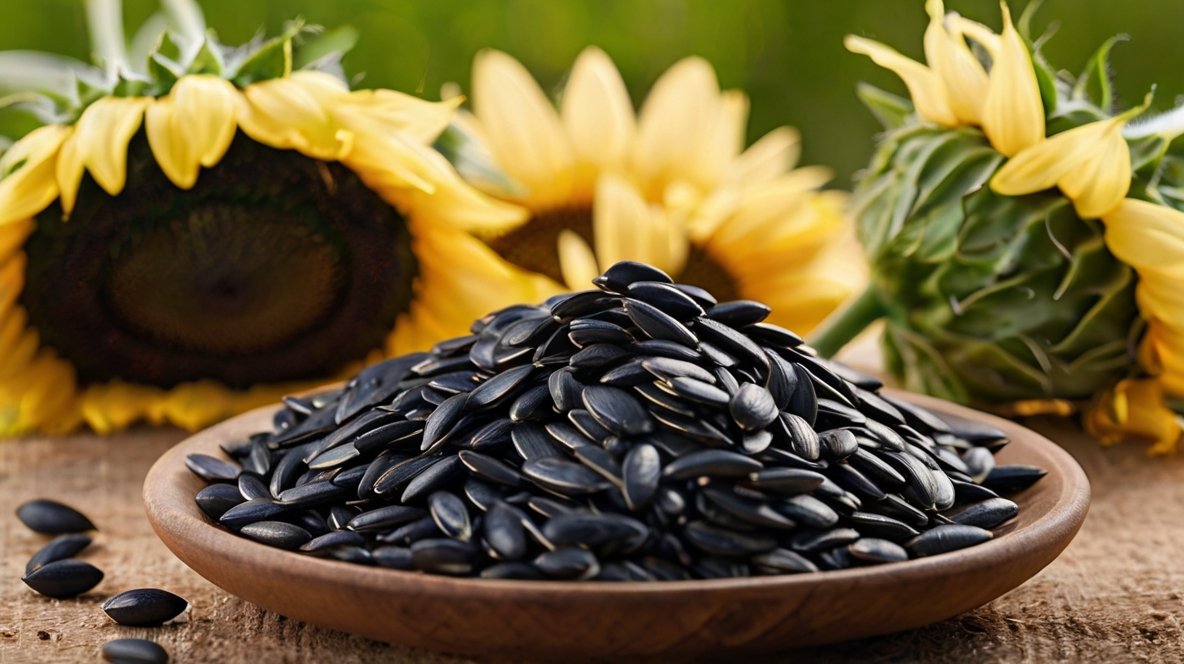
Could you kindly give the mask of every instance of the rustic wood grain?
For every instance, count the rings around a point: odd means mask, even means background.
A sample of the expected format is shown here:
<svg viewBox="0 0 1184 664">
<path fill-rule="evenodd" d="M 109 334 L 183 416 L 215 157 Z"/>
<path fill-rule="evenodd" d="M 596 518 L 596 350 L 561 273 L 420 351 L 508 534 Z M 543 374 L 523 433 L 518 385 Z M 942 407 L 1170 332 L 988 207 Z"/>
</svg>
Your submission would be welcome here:
<svg viewBox="0 0 1184 664">
<path fill-rule="evenodd" d="M 465 660 L 386 645 L 304 625 L 258 609 L 210 585 L 176 560 L 152 534 L 139 499 L 141 478 L 158 455 L 185 436 L 180 431 L 144 429 L 107 438 L 88 435 L 0 443 L 0 614 L 0 659 L 2 663 L 94 661 L 99 645 L 116 636 L 151 636 L 165 645 L 179 662 L 363 662 L 367 661 L 460 662 Z M 1184 660 L 1184 518 L 1184 459 L 1148 459 L 1137 445 L 1102 449 L 1067 423 L 1037 422 L 1035 427 L 1068 449 L 1084 467 L 1093 484 L 1093 505 L 1081 533 L 1060 558 L 1027 584 L 981 609 L 923 629 L 797 654 L 793 661 L 849 661 L 854 662 L 945 661 L 1179 661 Z M 103 528 L 87 558 L 104 569 L 108 576 L 92 594 L 79 600 L 48 600 L 31 593 L 19 580 L 25 561 L 43 540 L 25 529 L 11 513 L 20 500 L 41 496 L 60 497 L 80 506 Z M 112 624 L 97 607 L 106 594 L 141 585 L 165 587 L 194 601 L 191 623 L 152 630 L 123 628 Z"/>
</svg>

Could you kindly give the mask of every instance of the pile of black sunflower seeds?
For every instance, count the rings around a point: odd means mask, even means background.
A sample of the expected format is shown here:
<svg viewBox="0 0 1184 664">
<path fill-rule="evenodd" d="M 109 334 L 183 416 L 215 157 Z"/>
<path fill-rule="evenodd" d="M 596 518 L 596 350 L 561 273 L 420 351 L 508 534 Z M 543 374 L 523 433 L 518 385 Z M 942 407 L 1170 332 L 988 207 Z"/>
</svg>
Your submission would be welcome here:
<svg viewBox="0 0 1184 664">
<path fill-rule="evenodd" d="M 205 515 L 238 534 L 272 546 L 355 563 L 449 575 L 522 579 L 660 581 L 812 572 L 907 560 L 985 543 L 994 529 L 1018 515 L 1018 505 L 998 494 L 1022 490 L 1045 474 L 1039 467 L 995 465 L 993 454 L 1007 442 L 1002 431 L 947 417 L 880 393 L 879 381 L 818 357 L 795 333 L 764 322 L 771 309 L 754 301 L 717 302 L 710 294 L 644 264 L 623 261 L 594 280 L 597 289 L 556 296 L 540 306 L 511 306 L 474 322 L 469 336 L 443 341 L 429 352 L 398 357 L 365 369 L 340 390 L 287 400 L 274 417 L 274 430 L 223 446 L 234 462 L 191 454 L 188 467 L 210 483 L 195 496 Z"/>
</svg>

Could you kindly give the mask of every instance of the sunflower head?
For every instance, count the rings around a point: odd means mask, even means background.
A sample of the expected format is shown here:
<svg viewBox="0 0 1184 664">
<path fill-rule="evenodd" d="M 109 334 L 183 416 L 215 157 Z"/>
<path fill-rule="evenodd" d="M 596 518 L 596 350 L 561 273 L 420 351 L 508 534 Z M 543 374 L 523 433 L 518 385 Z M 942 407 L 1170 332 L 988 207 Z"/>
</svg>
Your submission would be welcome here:
<svg viewBox="0 0 1184 664">
<path fill-rule="evenodd" d="M 1179 202 L 1178 132 L 1165 128 L 1169 121 L 1127 126 L 1150 102 L 1122 112 L 1115 110 L 1106 59 L 1115 39 L 1102 46 L 1079 77 L 1055 73 L 1024 35 L 1030 15 L 1013 25 L 1006 4 L 1000 33 L 944 10 L 939 0 L 929 0 L 924 65 L 870 40 L 849 36 L 847 46 L 897 73 L 907 85 L 911 100 L 863 86 L 860 94 L 886 126 L 879 147 L 856 189 L 854 203 L 858 232 L 872 264 L 872 288 L 853 306 L 832 321 L 816 340 L 824 352 L 832 352 L 874 318 L 885 317 L 883 344 L 888 366 L 911 388 L 958 400 L 996 406 L 1017 414 L 1070 412 L 1074 404 L 1090 404 L 1087 425 L 1106 440 L 1130 435 L 1152 439 L 1160 451 L 1174 448 L 1179 429 L 1166 397 L 1184 393 L 1171 343 L 1184 320 L 1184 300 L 1169 301 L 1163 291 L 1167 261 L 1184 259 L 1184 243 L 1170 239 L 1184 233 L 1184 223 L 1173 224 Z M 1135 394 L 1161 396 L 1154 408 L 1122 406 Z M 1160 262 L 1150 265 L 1144 255 L 1153 245 Z M 1153 231 L 1148 218 L 1162 219 L 1160 231 Z"/>
<path fill-rule="evenodd" d="M 478 235 L 504 258 L 563 287 L 580 288 L 608 266 L 625 259 L 647 262 L 725 299 L 754 299 L 772 305 L 774 322 L 798 330 L 809 330 L 864 282 L 864 263 L 842 212 L 844 196 L 820 189 L 831 176 L 822 168 L 794 168 L 800 151 L 797 131 L 787 127 L 777 129 L 745 148 L 748 98 L 736 90 L 721 90 L 711 65 L 697 57 L 685 58 L 663 73 L 637 111 L 609 55 L 592 46 L 578 56 L 555 104 L 518 61 L 496 50 L 479 53 L 473 68 L 472 111 L 459 114 L 455 135 L 468 138 L 459 143 L 459 170 L 487 193 L 523 209 L 529 220 L 508 232 L 483 232 Z"/>
<path fill-rule="evenodd" d="M 125 47 L 117 3 L 93 2 L 90 17 L 100 67 L 41 57 L 41 66 L 65 66 L 71 86 L 19 93 L 9 100 L 36 111 L 44 124 L 14 142 L 0 161 L 0 433 L 69 430 L 83 421 L 102 432 L 142 419 L 197 427 L 307 384 L 328 380 L 369 359 L 428 346 L 438 338 L 459 334 L 491 301 L 537 299 L 550 286 L 501 261 L 469 233 L 507 229 L 520 221 L 521 212 L 472 190 L 430 145 L 448 124 L 459 100 L 431 103 L 389 90 L 352 90 L 340 79 L 339 50 L 350 42 L 350 31 L 325 31 L 293 22 L 277 37 L 228 48 L 207 31 L 195 4 L 174 0 L 132 40 L 140 55 Z M 25 53 L 8 60 L 31 68 L 35 59 Z"/>
</svg>

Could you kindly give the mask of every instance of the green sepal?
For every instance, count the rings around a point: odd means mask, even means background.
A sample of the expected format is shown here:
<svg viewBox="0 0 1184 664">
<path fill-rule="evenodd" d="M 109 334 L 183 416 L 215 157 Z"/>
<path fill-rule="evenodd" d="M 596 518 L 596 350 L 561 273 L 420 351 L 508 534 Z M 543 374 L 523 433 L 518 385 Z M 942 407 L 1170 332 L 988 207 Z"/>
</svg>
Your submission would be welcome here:
<svg viewBox="0 0 1184 664">
<path fill-rule="evenodd" d="M 1108 113 L 1113 112 L 1114 96 L 1112 82 L 1112 75 L 1109 69 L 1109 54 L 1116 44 L 1129 40 L 1127 35 L 1120 34 L 1111 37 L 1099 47 L 1087 62 L 1086 67 L 1077 78 L 1072 91 L 1074 98 L 1088 101 Z"/>
<path fill-rule="evenodd" d="M 226 75 L 236 86 L 243 87 L 255 82 L 283 77 L 292 70 L 292 42 L 304 28 L 303 22 L 298 19 L 286 23 L 281 35 L 265 40 L 254 39 L 246 45 L 229 51 L 226 58 Z"/>
<path fill-rule="evenodd" d="M 856 92 L 857 96 L 886 129 L 895 129 L 903 126 L 914 112 L 914 105 L 907 99 L 866 83 L 861 82 L 857 84 Z"/>
</svg>

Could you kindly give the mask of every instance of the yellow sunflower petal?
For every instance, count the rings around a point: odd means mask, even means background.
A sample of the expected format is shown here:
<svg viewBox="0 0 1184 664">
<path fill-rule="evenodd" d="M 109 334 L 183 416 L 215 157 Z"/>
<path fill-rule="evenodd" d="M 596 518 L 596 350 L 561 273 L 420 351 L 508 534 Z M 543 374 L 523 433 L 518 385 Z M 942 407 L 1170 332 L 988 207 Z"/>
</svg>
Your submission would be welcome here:
<svg viewBox="0 0 1184 664">
<path fill-rule="evenodd" d="M 181 78 L 167 96 L 156 100 L 148 106 L 145 115 L 145 127 L 150 146 L 157 161 L 168 178 L 181 189 L 190 189 L 196 182 L 199 166 L 212 167 L 222 159 L 233 140 L 237 127 L 237 109 L 241 106 L 239 94 L 231 83 L 219 77 L 208 75 L 192 75 Z"/>
<path fill-rule="evenodd" d="M 572 148 L 558 114 L 536 82 L 519 62 L 502 52 L 487 49 L 476 56 L 473 72 L 473 104 L 475 115 L 481 122 L 491 150 L 502 169 L 527 192 L 523 198 L 532 208 L 545 207 L 566 198 L 572 184 Z"/>
<path fill-rule="evenodd" d="M 75 396 L 73 370 L 69 364 L 58 359 L 47 352 L 43 352 L 17 375 L 6 378 L 0 390 L 0 435 L 16 435 L 36 430 L 55 432 L 67 431 L 77 424 L 77 419 L 68 412 Z"/>
<path fill-rule="evenodd" d="M 586 289 L 600 272 L 595 256 L 589 246 L 578 234 L 573 231 L 564 229 L 559 235 L 557 248 L 561 271 L 566 285 L 569 289 L 576 290 Z"/>
<path fill-rule="evenodd" d="M 294 149 L 315 159 L 331 161 L 338 160 L 348 154 L 355 137 L 336 122 L 327 108 L 331 103 L 346 98 L 349 93 L 345 84 L 330 75 L 320 72 L 305 71 L 295 73 L 288 77 L 268 80 L 249 85 L 241 91 L 246 100 L 238 113 L 239 125 L 247 135 L 258 142 L 280 149 Z"/>
<path fill-rule="evenodd" d="M 401 134 L 424 145 L 432 143 L 446 129 L 464 98 L 459 96 L 437 102 L 428 101 L 395 91 L 385 89 L 353 90 L 347 97 L 337 102 L 334 107 L 348 109 L 352 112 L 366 115 L 389 127 L 397 127 Z"/>
<path fill-rule="evenodd" d="M 711 141 L 717 135 L 722 119 L 721 98 L 717 81 L 711 65 L 701 58 L 691 56 L 676 63 L 657 80 L 641 108 L 631 162 L 648 195 L 655 196 L 669 183 L 685 178 L 699 166 L 703 140 Z"/>
<path fill-rule="evenodd" d="M 888 46 L 875 41 L 848 34 L 844 41 L 845 47 L 850 51 L 868 56 L 877 64 L 894 72 L 905 84 L 919 115 L 932 122 L 945 126 L 955 126 L 959 124 L 958 118 L 950 104 L 949 95 L 941 77 L 924 65 L 906 57 Z"/>
<path fill-rule="evenodd" d="M 12 307 L 23 288 L 25 271 L 27 264 L 27 257 L 23 252 L 19 252 L 0 264 L 0 312 L 7 311 Z"/>
<path fill-rule="evenodd" d="M 26 240 L 35 228 L 35 222 L 31 219 L 26 218 L 13 221 L 7 224 L 0 225 L 0 263 L 5 262 L 22 248 Z"/>
<path fill-rule="evenodd" d="M 1102 442 L 1108 444 L 1118 442 L 1125 438 L 1136 437 L 1155 443 L 1149 451 L 1154 454 L 1166 454 L 1176 451 L 1180 438 L 1181 426 L 1179 418 L 1165 403 L 1162 388 L 1155 379 L 1128 379 L 1122 381 L 1102 396 L 1090 409 L 1086 417 L 1085 424 L 1088 431 Z"/>
<path fill-rule="evenodd" d="M 1092 161 L 1100 154 L 1110 150 L 1098 148 L 1103 146 L 1111 129 L 1119 118 L 1091 123 L 1062 132 L 1038 143 L 1014 155 L 992 178 L 991 187 L 997 193 L 1010 196 L 1022 195 L 1044 190 L 1052 187 L 1075 170 Z M 1126 179 L 1129 186 L 1129 158 L 1128 154 Z M 1119 131 L 1118 140 L 1122 139 Z"/>
<path fill-rule="evenodd" d="M 197 430 L 211 423 L 224 418 L 232 412 L 230 392 L 226 388 L 212 381 L 199 381 L 179 385 L 169 390 L 162 403 L 163 413 L 166 421 L 191 431 Z"/>
<path fill-rule="evenodd" d="M 950 107 L 960 124 L 977 125 L 981 122 L 983 101 L 987 94 L 988 84 L 987 72 L 970 50 L 960 33 L 950 33 L 945 24 L 945 12 L 941 0 L 927 0 L 926 9 L 931 19 L 924 37 L 926 59 L 930 67 L 941 78 L 947 90 Z"/>
<path fill-rule="evenodd" d="M 1027 46 L 1012 24 L 1008 7 L 1002 2 L 1003 24 L 1000 47 L 991 67 L 982 113 L 982 128 L 992 145 L 1003 154 L 1011 156 L 1042 141 L 1045 137 L 1044 111 L 1035 72 Z"/>
<path fill-rule="evenodd" d="M 634 111 L 623 79 L 607 54 L 595 47 L 589 47 L 582 52 L 575 62 L 561 100 L 561 116 L 576 159 L 583 172 L 581 176 L 589 190 L 594 185 L 595 173 L 600 170 L 619 168 L 624 163 L 636 129 Z"/>
<path fill-rule="evenodd" d="M 1122 201 L 1130 190 L 1132 171 L 1129 147 L 1121 134 L 1121 121 L 1110 121 L 1100 142 L 1089 156 L 1059 180 L 1058 184 L 1063 193 L 1072 200 L 1078 215 L 1087 219 L 1100 217 L 1112 209 Z"/>
<path fill-rule="evenodd" d="M 801 143 L 800 133 L 792 127 L 779 127 L 766 134 L 747 149 L 737 158 L 733 166 L 736 180 L 743 183 L 761 183 L 769 181 L 789 171 L 796 163 L 800 157 Z"/>
<path fill-rule="evenodd" d="M 647 203 L 633 186 L 622 178 L 611 174 L 606 174 L 598 180 L 593 211 L 593 239 L 597 261 L 600 265 L 607 266 L 623 260 L 633 260 L 648 262 L 651 258 L 646 247 L 639 246 L 632 230 L 647 221 L 650 211 Z"/>
<path fill-rule="evenodd" d="M 162 397 L 163 393 L 160 389 L 146 386 L 129 384 L 121 381 L 113 381 L 109 383 L 90 386 L 83 393 L 80 404 L 81 414 L 87 425 L 101 435 L 124 429 L 148 415 L 154 402 Z"/>
<path fill-rule="evenodd" d="M 1001 39 L 999 35 L 983 24 L 966 18 L 954 12 L 946 15 L 945 21 L 949 29 L 973 41 L 984 49 L 994 58 L 1001 48 Z"/>
<path fill-rule="evenodd" d="M 67 126 L 51 125 L 36 129 L 11 146 L 0 160 L 0 227 L 24 221 L 42 211 L 58 196 L 59 190 L 55 174 L 56 160 L 63 142 L 71 131 Z"/>
<path fill-rule="evenodd" d="M 73 208 L 84 167 L 89 171 L 96 183 L 112 196 L 118 195 L 122 190 L 126 180 L 127 149 L 131 139 L 140 128 L 144 111 L 152 99 L 141 97 L 103 97 L 88 106 L 76 123 L 73 131 L 63 144 L 58 158 L 56 171 L 63 210 L 68 214 Z"/>
</svg>

